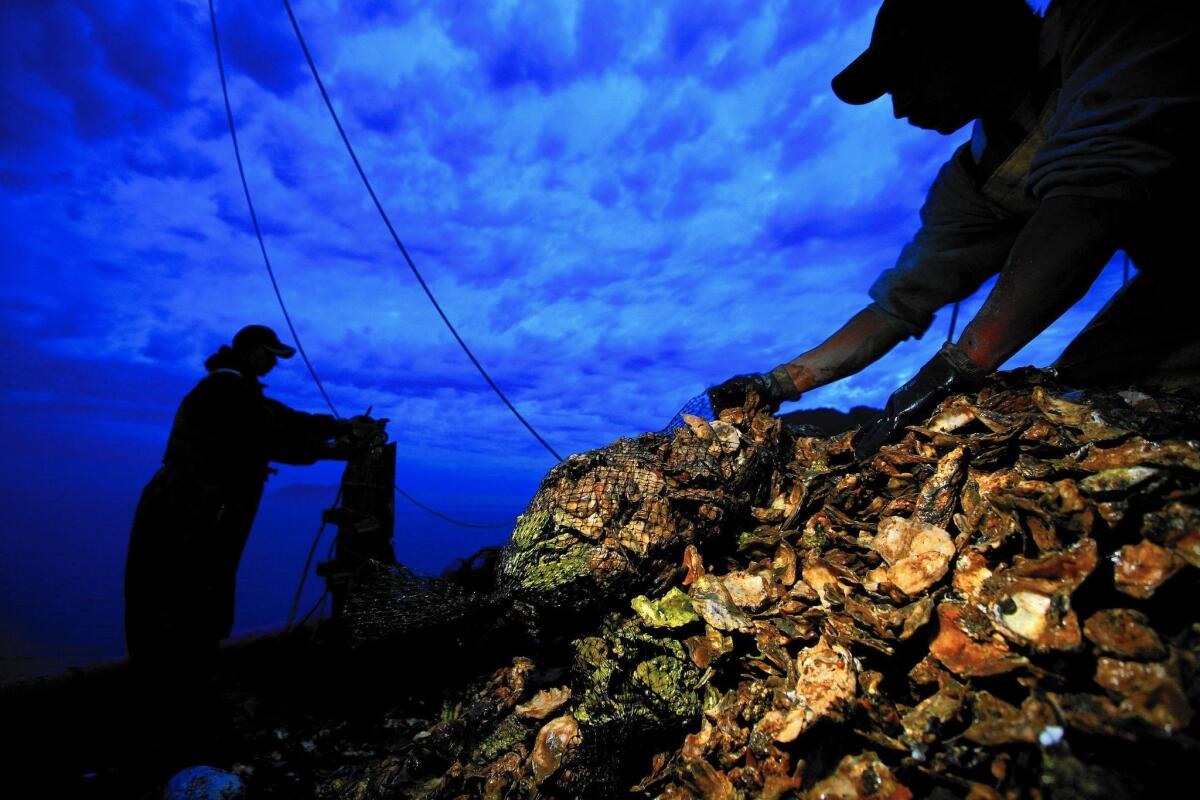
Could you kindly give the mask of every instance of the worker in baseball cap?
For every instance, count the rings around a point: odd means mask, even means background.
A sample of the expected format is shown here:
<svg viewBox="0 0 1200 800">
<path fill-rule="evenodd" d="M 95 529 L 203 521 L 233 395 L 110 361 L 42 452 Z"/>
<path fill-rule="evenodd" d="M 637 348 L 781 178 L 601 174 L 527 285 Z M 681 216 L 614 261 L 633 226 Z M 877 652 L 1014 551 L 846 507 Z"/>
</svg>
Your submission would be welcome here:
<svg viewBox="0 0 1200 800">
<path fill-rule="evenodd" d="M 229 637 L 234 619 L 235 577 L 272 462 L 307 465 L 322 459 L 345 459 L 355 452 L 354 442 L 385 440 L 382 421 L 360 416 L 349 420 L 298 411 L 266 396 L 260 379 L 271 371 L 279 358 L 289 359 L 297 352 L 267 326 L 249 324 L 205 361 L 206 374 L 183 399 L 174 419 L 161 466 L 142 493 L 133 521 L 125 574 L 125 625 L 128 654 L 145 690 L 146 710 L 172 708 L 170 715 L 192 736 L 202 729 L 204 684 L 220 639 Z M 182 707 L 193 708 L 198 718 L 187 720 Z"/>
<path fill-rule="evenodd" d="M 1054 364 L 1062 381 L 1075 386 L 1200 383 L 1200 317 L 1194 310 L 1198 281 L 1191 231 L 1197 216 L 1197 144 L 1200 140 L 1200 72 L 1193 65 L 1200 43 L 1200 17 L 1189 4 L 1160 0 L 1054 0 L 1043 19 L 1022 0 L 885 0 L 878 11 L 869 44 L 831 82 L 838 98 L 855 105 L 890 95 L 896 118 L 949 136 L 971 122 L 971 135 L 940 170 L 921 211 L 921 228 L 869 290 L 872 302 L 820 345 L 766 372 L 736 376 L 707 391 L 716 410 L 738 404 L 752 391 L 772 407 L 859 371 L 909 337 L 922 337 L 939 308 L 966 298 L 996 274 L 998 279 L 977 316 L 905 385 L 892 394 L 881 417 L 856 436 L 856 452 L 865 458 L 948 395 L 977 385 L 1082 297 L 1118 248 L 1130 255 L 1139 272 L 1071 343 Z"/>
</svg>

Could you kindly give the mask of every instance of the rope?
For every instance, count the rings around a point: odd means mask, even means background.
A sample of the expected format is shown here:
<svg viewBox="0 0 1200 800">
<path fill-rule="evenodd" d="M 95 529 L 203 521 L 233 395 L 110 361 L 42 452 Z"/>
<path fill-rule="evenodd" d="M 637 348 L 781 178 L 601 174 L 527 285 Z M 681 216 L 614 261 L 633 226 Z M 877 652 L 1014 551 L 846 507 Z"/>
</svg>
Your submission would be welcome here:
<svg viewBox="0 0 1200 800">
<path fill-rule="evenodd" d="M 328 583 L 317 601 L 301 620 L 298 624 L 298 627 L 303 627 L 315 613 L 319 612 L 317 619 L 310 636 L 307 647 L 311 648 L 318 634 L 320 622 L 323 618 L 325 601 L 329 598 L 330 594 Z M 327 560 L 332 558 L 335 542 L 331 543 L 327 555 Z"/>
<path fill-rule="evenodd" d="M 450 523 L 463 527 L 481 529 L 488 529 L 511 528 L 514 522 L 499 523 L 497 524 L 487 523 L 472 523 L 459 520 L 446 515 L 420 502 L 406 492 L 398 486 L 394 486 L 395 491 L 412 504 L 434 516 Z"/>
<path fill-rule="evenodd" d="M 327 524 L 322 514 L 322 522 L 318 529 L 309 551 L 306 560 L 293 600 L 289 613 L 286 629 L 291 628 L 297 612 L 303 590 L 315 552 L 325 529 Z M 340 504 L 342 491 L 340 486 L 333 502 L 335 508 Z M 310 611 L 301 624 L 308 619 L 312 612 Z"/>
<path fill-rule="evenodd" d="M 321 395 L 335 418 L 340 417 L 329 397 L 305 350 L 286 307 L 269 258 L 251 197 L 240 152 L 229 96 L 219 41 L 216 18 L 213 0 L 208 1 L 209 6 L 213 41 L 223 94 L 227 120 L 231 136 L 237 165 L 249 212 L 272 287 L 292 337 L 301 356 Z"/>
<path fill-rule="evenodd" d="M 948 342 L 952 342 L 954 335 L 960 306 L 960 302 L 955 302 L 952 311 L 949 328 L 946 341 Z"/>
<path fill-rule="evenodd" d="M 513 414 L 545 449 L 559 461 L 564 460 L 520 413 L 487 372 L 460 335 L 438 302 L 407 251 L 369 181 L 334 108 L 308 48 L 290 4 L 289 0 L 284 0 L 284 5 L 301 48 L 326 106 L 329 111 L 344 144 L 375 206 L 383 220 L 392 238 L 427 297 L 461 348 L 492 389 Z"/>
<path fill-rule="evenodd" d="M 300 354 L 325 402 L 335 418 L 342 418 L 331 400 L 304 349 L 287 309 L 269 259 L 248 186 L 232 113 L 220 45 L 215 10 L 212 0 L 208 0 L 214 47 L 220 78 L 228 126 L 230 131 L 237 165 L 249 212 L 264 261 L 277 300 Z M 420 502 L 397 486 L 396 491 L 407 500 L 418 507 L 439 518 L 456 525 L 473 528 L 498 528 L 509 527 L 512 523 L 496 524 L 468 523 L 445 515 Z M 297 590 L 289 618 L 289 628 L 295 615 L 299 599 L 313 554 L 326 526 L 322 523 L 306 562 L 305 571 Z"/>
</svg>

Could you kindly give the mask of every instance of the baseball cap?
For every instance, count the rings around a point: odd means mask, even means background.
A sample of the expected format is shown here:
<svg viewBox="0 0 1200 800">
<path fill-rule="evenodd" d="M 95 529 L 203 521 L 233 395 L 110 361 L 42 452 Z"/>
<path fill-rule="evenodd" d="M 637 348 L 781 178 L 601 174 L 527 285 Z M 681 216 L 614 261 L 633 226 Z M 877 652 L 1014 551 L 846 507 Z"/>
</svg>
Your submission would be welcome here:
<svg viewBox="0 0 1200 800">
<path fill-rule="evenodd" d="M 245 352 L 260 346 L 279 357 L 286 359 L 295 355 L 296 349 L 282 343 L 276 334 L 271 328 L 261 325 L 248 325 L 239 330 L 232 339 L 233 350 Z"/>
<path fill-rule="evenodd" d="M 999 5 L 995 0 L 884 0 L 877 14 L 869 47 L 831 80 L 833 91 L 843 101 L 856 105 L 868 103 L 882 96 L 887 90 L 888 76 L 900 65 L 923 47 L 937 46 L 938 40 L 947 41 L 944 37 L 966 37 L 975 34 L 986 7 Z"/>
</svg>

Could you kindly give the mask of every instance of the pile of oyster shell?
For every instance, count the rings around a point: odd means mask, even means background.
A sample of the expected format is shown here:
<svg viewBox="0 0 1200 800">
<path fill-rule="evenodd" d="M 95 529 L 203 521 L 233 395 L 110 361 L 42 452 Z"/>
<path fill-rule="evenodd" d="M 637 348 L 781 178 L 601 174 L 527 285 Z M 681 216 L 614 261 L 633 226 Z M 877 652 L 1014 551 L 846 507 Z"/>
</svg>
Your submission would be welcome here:
<svg viewBox="0 0 1200 800">
<path fill-rule="evenodd" d="M 785 455 L 754 475 L 763 489 L 739 488 L 747 507 L 722 506 L 722 536 L 676 535 L 684 523 L 669 523 L 668 540 L 639 545 L 660 571 L 652 591 L 621 599 L 621 608 L 573 639 L 564 658 L 519 659 L 493 676 L 410 747 L 448 753 L 449 767 L 410 783 L 408 793 L 430 797 L 905 798 L 1135 797 L 1156 795 L 1186 780 L 1199 752 L 1193 715 L 1200 698 L 1200 448 L 1200 404 L 1186 397 L 1137 392 L 1071 393 L 1043 372 L 1027 370 L 998 375 L 976 393 L 950 397 L 921 425 L 865 462 L 855 462 L 849 433 L 825 439 L 791 435 L 751 408 L 727 411 L 712 425 L 693 418 L 675 437 L 723 446 L 732 429 L 758 447 Z M 621 525 L 600 503 L 572 517 L 547 500 L 544 532 L 626 553 Z M 654 477 L 628 475 L 623 520 L 673 519 L 677 509 L 659 484 L 684 493 L 683 474 L 659 471 Z M 588 462 L 554 472 L 547 486 L 588 480 Z M 649 514 L 638 517 L 639 497 L 659 498 Z M 607 591 L 618 583 L 597 575 Z"/>
</svg>

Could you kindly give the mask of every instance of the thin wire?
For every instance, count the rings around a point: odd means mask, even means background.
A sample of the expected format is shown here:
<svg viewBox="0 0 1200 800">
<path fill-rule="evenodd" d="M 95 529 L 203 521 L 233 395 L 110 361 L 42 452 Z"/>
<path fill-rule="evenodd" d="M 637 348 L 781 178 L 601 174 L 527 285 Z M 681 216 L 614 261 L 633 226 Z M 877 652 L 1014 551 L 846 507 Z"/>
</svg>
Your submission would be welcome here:
<svg viewBox="0 0 1200 800">
<path fill-rule="evenodd" d="M 490 376 L 462 338 L 441 307 L 407 251 L 369 181 L 334 108 L 308 48 L 290 4 L 289 0 L 283 0 L 294 31 L 318 88 L 350 156 L 368 192 L 394 241 L 421 287 L 446 326 L 465 353 L 488 384 L 514 415 L 549 453 L 559 461 L 564 460 L 520 413 Z"/>
<path fill-rule="evenodd" d="M 488 529 L 511 528 L 514 522 L 488 524 L 480 523 L 472 523 L 459 520 L 446 515 L 420 502 L 406 492 L 398 486 L 394 486 L 395 491 L 412 504 L 432 515 L 450 523 L 463 527 L 482 529 Z"/>
<path fill-rule="evenodd" d="M 307 644 L 308 649 L 312 647 L 320 629 L 320 624 L 324 617 L 324 608 L 327 600 L 330 596 L 330 591 L 328 583 L 325 584 L 324 590 L 314 605 L 300 622 L 298 627 L 303 627 L 314 614 L 317 613 L 317 617 Z M 330 545 L 326 558 L 332 560 L 333 550 L 336 542 L 336 538 Z"/>
<path fill-rule="evenodd" d="M 295 627 L 303 627 L 312 617 L 312 615 L 318 611 L 324 603 L 328 594 L 328 589 L 325 589 L 316 602 Z M 292 626 L 290 625 L 284 630 L 290 630 Z"/>
<path fill-rule="evenodd" d="M 323 514 L 322 521 L 310 548 L 293 600 L 289 614 L 286 628 L 290 629 L 295 618 L 311 564 L 317 548 L 327 524 Z M 340 505 L 342 492 L 340 485 L 333 503 L 334 509 Z"/>
<path fill-rule="evenodd" d="M 233 118 L 221 52 L 215 10 L 212 0 L 208 1 L 215 53 L 220 77 L 228 125 L 232 139 L 235 157 L 249 212 L 264 261 L 276 298 L 301 356 L 322 397 L 335 418 L 342 418 L 331 400 L 305 351 L 288 312 L 269 259 L 248 186 Z M 410 502 L 435 516 L 451 523 L 465 527 L 486 528 L 507 527 L 510 523 L 496 525 L 469 523 L 451 518 L 416 500 L 396 486 L 397 492 Z M 301 579 L 289 618 L 289 628 L 293 619 L 308 570 L 306 562 L 305 573 Z M 318 532 L 316 542 L 320 539 L 324 529 L 324 523 Z M 311 563 L 312 554 L 311 550 L 308 558 Z"/>
<path fill-rule="evenodd" d="M 952 342 L 954 335 L 960 306 L 960 302 L 955 302 L 953 308 L 948 332 L 946 342 Z"/>
<path fill-rule="evenodd" d="M 251 198 L 240 152 L 229 96 L 219 41 L 215 9 L 212 0 L 208 1 L 209 6 L 213 40 L 224 100 L 225 109 L 237 165 L 249 212 L 272 287 L 298 351 L 323 398 L 335 418 L 340 418 L 312 364 L 305 351 L 285 304 L 269 259 L 255 210 Z"/>
</svg>

